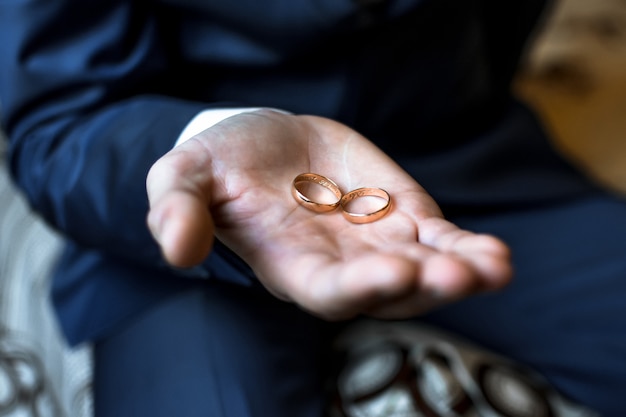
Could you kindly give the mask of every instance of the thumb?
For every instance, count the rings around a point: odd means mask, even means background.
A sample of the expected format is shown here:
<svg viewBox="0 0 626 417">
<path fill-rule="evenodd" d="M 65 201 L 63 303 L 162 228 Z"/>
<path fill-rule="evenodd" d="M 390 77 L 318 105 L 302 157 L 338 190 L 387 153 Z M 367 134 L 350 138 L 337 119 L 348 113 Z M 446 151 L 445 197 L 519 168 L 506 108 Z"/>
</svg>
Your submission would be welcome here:
<svg viewBox="0 0 626 417">
<path fill-rule="evenodd" d="M 164 257 L 172 266 L 184 268 L 191 267 L 200 263 L 208 256 L 213 244 L 214 225 L 209 209 L 210 197 L 208 192 L 211 179 L 209 170 L 200 153 L 185 152 L 175 148 L 155 163 L 150 170 L 146 179 L 146 186 L 150 208 L 147 218 L 148 228 L 160 246 Z"/>
<path fill-rule="evenodd" d="M 213 244 L 213 235 L 214 229 L 212 220 L 206 205 L 196 196 L 180 191 L 173 191 L 160 199 L 150 210 L 148 214 L 148 227 L 160 246 L 164 257 L 171 265 L 182 268 L 192 267 L 200 263 L 208 256 Z"/>
</svg>

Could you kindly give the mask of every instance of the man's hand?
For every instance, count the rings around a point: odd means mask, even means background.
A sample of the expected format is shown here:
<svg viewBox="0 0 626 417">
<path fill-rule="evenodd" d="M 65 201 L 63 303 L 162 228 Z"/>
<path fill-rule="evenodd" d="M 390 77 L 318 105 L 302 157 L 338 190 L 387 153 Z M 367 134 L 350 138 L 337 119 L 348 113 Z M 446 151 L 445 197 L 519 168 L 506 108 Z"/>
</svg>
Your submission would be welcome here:
<svg viewBox="0 0 626 417">
<path fill-rule="evenodd" d="M 151 208 L 147 223 L 171 265 L 185 268 L 200 263 L 210 252 L 215 236 L 249 264 L 265 287 L 279 298 L 295 303 L 311 313 L 330 320 L 345 319 L 361 314 L 384 318 L 408 318 L 439 304 L 452 301 L 479 291 L 496 289 L 509 282 L 511 271 L 508 249 L 499 239 L 462 230 L 443 218 L 438 206 L 426 192 L 392 160 L 370 142 L 351 129 L 337 122 L 315 116 L 294 116 L 271 111 L 259 111 L 230 117 L 175 148 L 154 164 L 146 181 Z M 330 213 L 314 213 L 301 205 L 290 195 L 293 178 L 304 172 L 318 173 L 334 180 L 344 192 L 361 187 L 381 187 L 391 194 L 392 208 L 386 216 L 372 223 L 354 224 L 343 218 L 339 209 Z"/>
</svg>

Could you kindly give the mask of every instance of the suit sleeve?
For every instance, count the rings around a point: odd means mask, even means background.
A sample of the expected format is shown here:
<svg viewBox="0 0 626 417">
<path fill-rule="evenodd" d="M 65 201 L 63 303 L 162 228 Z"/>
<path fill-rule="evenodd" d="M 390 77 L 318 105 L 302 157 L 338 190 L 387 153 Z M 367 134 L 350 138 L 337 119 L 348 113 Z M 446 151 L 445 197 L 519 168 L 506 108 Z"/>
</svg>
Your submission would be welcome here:
<svg viewBox="0 0 626 417">
<path fill-rule="evenodd" d="M 153 162 L 174 146 L 175 141 L 190 119 L 208 106 L 204 103 L 176 99 L 166 90 L 171 83 L 171 64 L 174 58 L 160 45 L 166 33 L 157 24 L 159 11 L 148 2 L 112 0 L 77 1 L 5 0 L 0 3 L 0 97 L 2 120 L 10 141 L 9 148 L 11 172 L 33 207 L 54 227 L 78 244 L 135 262 L 153 265 L 164 264 L 158 248 L 145 225 L 148 203 L 145 185 L 146 175 Z"/>
</svg>

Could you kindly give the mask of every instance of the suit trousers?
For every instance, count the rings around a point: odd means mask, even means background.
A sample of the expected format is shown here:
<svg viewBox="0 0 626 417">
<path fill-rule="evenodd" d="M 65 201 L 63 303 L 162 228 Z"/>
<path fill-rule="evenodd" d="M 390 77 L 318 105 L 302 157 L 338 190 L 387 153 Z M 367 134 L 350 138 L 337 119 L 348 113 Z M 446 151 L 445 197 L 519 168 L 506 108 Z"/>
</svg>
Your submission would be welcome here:
<svg viewBox="0 0 626 417">
<path fill-rule="evenodd" d="M 512 247 L 515 276 L 511 284 L 502 291 L 475 296 L 437 310 L 417 319 L 464 336 L 488 349 L 530 366 L 544 375 L 561 393 L 598 411 L 605 417 L 626 416 L 626 275 L 626 202 L 618 197 L 600 192 L 586 197 L 536 206 L 521 206 L 467 215 L 450 215 L 451 220 L 471 230 L 496 234 Z M 152 416 L 201 417 L 319 417 L 325 413 L 324 387 L 332 363 L 331 340 L 345 323 L 327 323 L 311 316 L 292 305 L 278 300 L 261 289 L 207 281 L 177 294 L 132 320 L 114 334 L 95 344 L 95 379 L 94 390 L 96 417 Z"/>
</svg>

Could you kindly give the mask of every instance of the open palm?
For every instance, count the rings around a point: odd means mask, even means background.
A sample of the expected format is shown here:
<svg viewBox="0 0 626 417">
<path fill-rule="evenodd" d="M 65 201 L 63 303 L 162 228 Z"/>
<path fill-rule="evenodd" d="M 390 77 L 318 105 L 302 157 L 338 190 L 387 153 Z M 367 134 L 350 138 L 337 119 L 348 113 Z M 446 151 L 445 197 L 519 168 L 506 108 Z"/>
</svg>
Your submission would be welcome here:
<svg viewBox="0 0 626 417">
<path fill-rule="evenodd" d="M 266 288 L 278 297 L 295 303 L 314 314 L 329 319 L 344 319 L 360 314 L 391 318 L 405 318 L 419 313 L 440 303 L 448 302 L 481 290 L 498 288 L 507 282 L 511 273 L 508 250 L 504 244 L 493 237 L 462 230 L 444 219 L 436 203 L 415 181 L 373 144 L 346 126 L 320 117 L 288 115 L 271 111 L 258 111 L 228 118 L 171 151 L 155 163 L 146 180 L 151 207 L 148 222 L 168 261 L 184 268 L 201 262 L 209 253 L 214 237 L 222 241 L 250 265 Z M 378 221 L 355 225 L 344 218 L 340 209 L 327 213 L 316 213 L 299 204 L 291 195 L 292 179 L 304 172 L 320 173 L 334 180 L 344 192 L 361 187 L 378 187 L 388 191 L 392 200 L 391 211 Z"/>
</svg>

